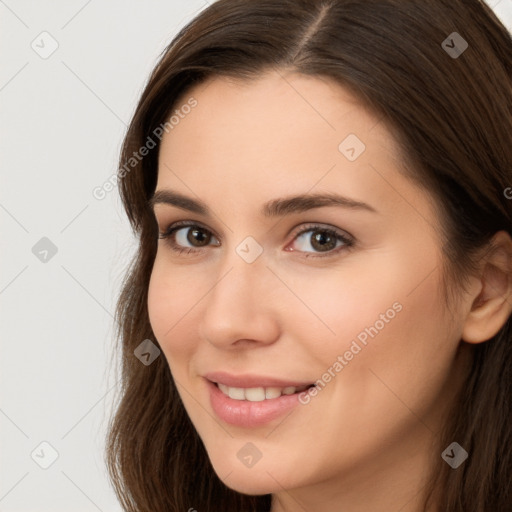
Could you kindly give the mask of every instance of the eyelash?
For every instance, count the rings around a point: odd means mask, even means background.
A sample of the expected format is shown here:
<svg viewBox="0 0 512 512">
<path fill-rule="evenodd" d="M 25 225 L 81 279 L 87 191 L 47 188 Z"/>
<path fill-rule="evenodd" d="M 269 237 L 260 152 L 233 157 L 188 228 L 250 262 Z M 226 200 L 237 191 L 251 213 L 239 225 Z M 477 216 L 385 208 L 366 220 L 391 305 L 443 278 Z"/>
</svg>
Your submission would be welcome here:
<svg viewBox="0 0 512 512">
<path fill-rule="evenodd" d="M 341 232 L 333 228 L 327 228 L 317 224 L 307 224 L 306 227 L 294 235 L 294 240 L 305 233 L 310 232 L 320 231 L 336 238 L 337 241 L 341 241 L 344 245 L 325 252 L 326 253 L 316 252 L 318 253 L 305 252 L 304 257 L 322 258 L 332 256 L 343 250 L 351 249 L 354 245 L 354 240 Z M 199 252 L 201 248 L 182 247 L 175 243 L 173 234 L 177 231 L 185 227 L 194 227 L 199 228 L 214 236 L 211 231 L 197 222 L 185 221 L 178 221 L 167 228 L 165 232 L 159 234 L 159 239 L 165 239 L 171 249 L 179 254 L 185 253 L 187 254 Z M 301 251 L 292 251 L 296 253 Z"/>
</svg>

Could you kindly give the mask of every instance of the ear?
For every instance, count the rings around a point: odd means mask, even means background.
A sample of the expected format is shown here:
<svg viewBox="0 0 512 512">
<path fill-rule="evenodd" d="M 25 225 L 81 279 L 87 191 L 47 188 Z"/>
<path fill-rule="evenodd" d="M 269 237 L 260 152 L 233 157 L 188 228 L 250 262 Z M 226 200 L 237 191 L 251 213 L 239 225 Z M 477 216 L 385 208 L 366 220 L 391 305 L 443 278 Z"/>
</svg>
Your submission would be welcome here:
<svg viewBox="0 0 512 512">
<path fill-rule="evenodd" d="M 469 343 L 480 343 L 488 340 L 497 334 L 506 322 L 512 311 L 512 239 L 506 231 L 501 231 L 495 234 L 482 258 L 478 280 L 477 292 L 473 294 L 474 300 L 463 327 L 462 339 Z"/>
</svg>

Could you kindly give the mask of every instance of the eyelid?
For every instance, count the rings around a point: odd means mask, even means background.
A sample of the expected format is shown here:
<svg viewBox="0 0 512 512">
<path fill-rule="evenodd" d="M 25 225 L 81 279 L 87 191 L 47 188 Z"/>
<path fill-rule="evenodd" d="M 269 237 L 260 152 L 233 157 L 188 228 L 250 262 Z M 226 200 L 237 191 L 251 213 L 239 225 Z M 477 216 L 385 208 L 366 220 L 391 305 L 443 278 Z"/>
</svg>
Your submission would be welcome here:
<svg viewBox="0 0 512 512">
<path fill-rule="evenodd" d="M 220 238 L 212 229 L 208 227 L 200 221 L 193 220 L 187 221 L 177 221 L 170 224 L 167 227 L 164 231 L 159 233 L 159 238 L 164 238 L 175 232 L 177 230 L 182 227 L 193 227 L 197 226 L 211 233 L 216 239 Z"/>
<path fill-rule="evenodd" d="M 331 225 L 318 222 L 311 222 L 301 224 L 291 232 L 294 238 L 306 232 L 314 230 L 316 227 L 319 230 L 331 231 L 337 235 L 347 239 L 354 240 L 354 237 L 347 232 Z"/>
</svg>

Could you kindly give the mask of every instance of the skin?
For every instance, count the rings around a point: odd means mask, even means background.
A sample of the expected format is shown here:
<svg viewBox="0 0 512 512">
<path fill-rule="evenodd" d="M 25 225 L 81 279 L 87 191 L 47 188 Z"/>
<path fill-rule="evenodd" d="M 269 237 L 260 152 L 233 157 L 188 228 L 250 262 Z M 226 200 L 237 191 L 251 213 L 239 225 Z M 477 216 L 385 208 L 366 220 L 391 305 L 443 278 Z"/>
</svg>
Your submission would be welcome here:
<svg viewBox="0 0 512 512">
<path fill-rule="evenodd" d="M 439 222 L 432 198 L 399 172 L 400 156 L 390 130 L 343 88 L 329 80 L 282 72 L 265 73 L 255 81 L 239 82 L 217 77 L 190 90 L 181 104 L 193 95 L 199 104 L 164 136 L 160 149 L 157 190 L 170 189 L 205 202 L 212 212 L 209 217 L 166 204 L 153 206 L 161 233 L 176 221 L 196 221 L 212 233 L 210 245 L 195 244 L 196 253 L 174 253 L 168 239 L 160 239 L 149 288 L 148 307 L 153 331 L 169 364 L 184 405 L 205 446 L 215 471 L 228 487 L 246 494 L 273 494 L 272 512 L 307 510 L 319 512 L 384 510 L 419 511 L 428 472 L 445 448 L 437 445 L 437 436 L 468 368 L 472 347 L 502 325 L 510 311 L 503 300 L 493 302 L 494 325 L 484 329 L 485 312 L 473 318 L 473 303 L 485 292 L 510 293 L 496 272 L 492 288 L 476 277 L 449 316 L 442 298 L 441 270 L 442 262 Z M 403 307 L 307 405 L 299 405 L 290 414 L 257 428 L 240 428 L 225 423 L 213 413 L 202 374 L 219 369 L 235 374 L 253 373 L 315 383 L 349 349 L 353 340 L 397 303 Z M 334 192 L 371 205 L 377 212 L 329 205 L 270 219 L 259 213 L 263 203 L 272 199 L 307 193 Z M 322 252 L 311 243 L 315 230 L 296 236 L 312 222 L 353 236 L 354 246 Z M 337 148 L 351 132 L 367 145 L 365 151 L 352 163 Z M 264 251 L 253 263 L 246 263 L 234 249 L 248 236 L 253 237 Z M 251 469 L 242 464 L 236 453 L 248 442 L 254 443 L 263 456 Z M 185 248 L 195 247 L 186 237 L 190 229 L 179 230 L 178 242 Z M 460 341 L 466 335 L 470 343 Z"/>
</svg>

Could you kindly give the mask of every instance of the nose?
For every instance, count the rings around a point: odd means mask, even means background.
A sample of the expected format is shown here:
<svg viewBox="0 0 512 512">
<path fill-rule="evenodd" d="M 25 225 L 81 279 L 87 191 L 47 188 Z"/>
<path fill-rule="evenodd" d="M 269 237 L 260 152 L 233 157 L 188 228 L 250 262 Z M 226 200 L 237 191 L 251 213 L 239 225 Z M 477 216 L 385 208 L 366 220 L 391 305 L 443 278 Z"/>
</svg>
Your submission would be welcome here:
<svg viewBox="0 0 512 512">
<path fill-rule="evenodd" d="M 274 306 L 278 305 L 275 277 L 266 266 L 264 258 L 260 256 L 254 263 L 247 263 L 232 250 L 232 256 L 226 258 L 216 277 L 213 287 L 204 299 L 203 312 L 200 327 L 200 337 L 220 348 L 235 348 L 267 345 L 275 342 L 279 335 L 279 326 L 278 309 Z"/>
</svg>

